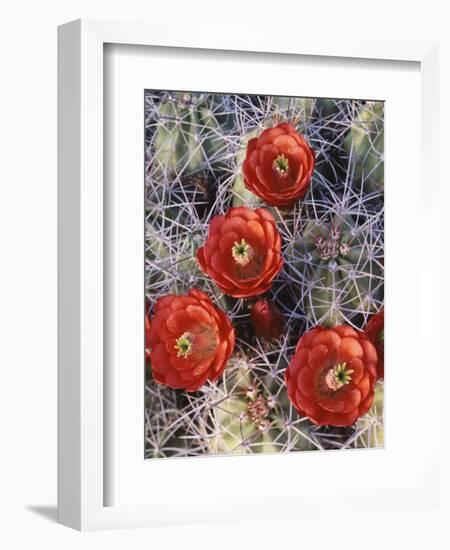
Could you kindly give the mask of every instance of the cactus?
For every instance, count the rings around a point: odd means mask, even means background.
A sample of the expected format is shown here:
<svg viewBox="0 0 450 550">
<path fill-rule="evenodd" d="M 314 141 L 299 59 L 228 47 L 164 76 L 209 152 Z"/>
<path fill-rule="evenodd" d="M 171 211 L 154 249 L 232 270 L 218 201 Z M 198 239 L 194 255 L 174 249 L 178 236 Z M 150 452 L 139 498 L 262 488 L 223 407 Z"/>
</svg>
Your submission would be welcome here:
<svg viewBox="0 0 450 550">
<path fill-rule="evenodd" d="M 232 186 L 233 199 L 232 202 L 232 207 L 245 206 L 252 208 L 256 208 L 264 205 L 264 201 L 246 188 L 242 171 L 242 165 L 246 157 L 247 145 L 250 140 L 258 136 L 261 131 L 258 127 L 249 132 L 242 138 L 239 150 L 235 155 L 235 168 L 234 172 L 235 176 Z"/>
<path fill-rule="evenodd" d="M 183 294 L 193 287 L 199 288 L 228 313 L 236 331 L 235 352 L 221 378 L 193 393 L 170 389 L 154 382 L 149 367 L 146 371 L 145 415 L 145 458 L 202 456 L 212 454 L 242 454 L 374 447 L 383 445 L 383 383 L 378 383 L 375 403 L 370 412 L 350 428 L 317 427 L 296 412 L 286 396 L 284 372 L 294 352 L 299 336 L 318 322 L 334 323 L 343 320 L 361 330 L 372 312 L 383 304 L 383 243 L 384 233 L 383 188 L 369 189 L 366 176 L 368 155 L 357 155 L 356 128 L 360 128 L 364 110 L 381 113 L 382 105 L 358 100 L 295 98 L 260 96 L 146 91 L 145 96 L 145 169 L 146 245 L 145 262 L 146 298 L 150 308 L 157 298 L 172 292 Z M 283 244 L 284 268 L 275 279 L 268 296 L 284 315 L 286 330 L 279 340 L 268 342 L 256 337 L 251 327 L 250 302 L 224 296 L 212 281 L 198 269 L 194 251 L 203 244 L 212 217 L 238 205 L 261 206 L 263 202 L 244 188 L 241 169 L 248 140 L 280 120 L 289 120 L 305 135 L 316 153 L 316 166 L 309 190 L 303 199 L 286 209 L 271 207 Z M 371 140 L 382 153 L 381 118 L 369 123 Z M 333 227 L 340 230 L 339 243 L 328 239 Z M 332 296 L 341 298 L 340 306 L 331 312 L 330 305 L 338 305 Z M 346 254 L 338 250 L 344 243 L 351 249 Z M 355 277 L 351 285 L 346 278 L 353 270 Z M 318 235 L 324 240 L 319 249 L 315 240 Z M 325 259 L 328 248 L 334 258 Z M 347 149 L 349 140 L 354 140 L 353 148 Z"/>
<path fill-rule="evenodd" d="M 358 109 L 351 126 L 344 140 L 344 146 L 348 154 L 351 161 L 355 167 L 355 178 L 361 181 L 367 192 L 378 192 L 383 191 L 384 187 L 384 105 L 380 102 L 370 102 Z"/>
<path fill-rule="evenodd" d="M 185 438 L 185 428 L 183 422 L 182 404 L 180 402 L 180 398 L 175 391 L 162 388 L 152 381 L 148 374 L 146 382 L 145 409 L 145 458 L 162 458 L 177 455 L 184 456 L 189 453 L 189 443 Z"/>
<path fill-rule="evenodd" d="M 274 119 L 277 120 L 288 121 L 298 126 L 298 130 L 303 133 L 308 125 L 311 121 L 314 112 L 316 100 L 311 98 L 284 97 L 278 96 L 273 98 L 274 114 Z"/>
<path fill-rule="evenodd" d="M 223 133 L 227 126 L 229 117 L 219 110 L 221 106 L 215 95 L 182 93 L 178 92 L 169 96 L 159 107 L 159 124 L 154 137 L 155 152 L 153 158 L 153 162 L 159 170 L 169 174 L 184 172 L 185 175 L 191 175 L 212 165 L 219 158 L 221 153 L 226 147 L 226 139 Z"/>
<path fill-rule="evenodd" d="M 383 415 L 384 403 L 384 383 L 379 381 L 375 389 L 375 398 L 371 410 L 368 415 L 359 419 L 356 426 L 356 432 L 361 441 L 357 442 L 364 448 L 379 447 L 384 447 L 384 427 L 383 423 L 384 419 Z"/>
<path fill-rule="evenodd" d="M 186 439 L 195 442 L 203 449 L 207 449 L 208 454 L 250 454 L 266 452 L 286 452 L 292 450 L 313 450 L 318 447 L 314 444 L 309 434 L 313 425 L 305 418 L 299 418 L 290 404 L 284 389 L 284 372 L 292 349 L 290 343 L 292 334 L 282 340 L 281 347 L 266 348 L 253 341 L 251 346 L 238 339 L 238 351 L 223 374 L 221 380 L 203 387 L 195 396 L 187 395 L 188 403 L 182 411 L 186 419 L 185 425 Z"/>
<path fill-rule="evenodd" d="M 223 383 L 211 397 L 221 405 L 211 408 L 212 424 L 218 427 L 209 439 L 211 452 L 241 454 L 265 452 L 272 452 L 289 449 L 294 450 L 309 450 L 313 447 L 307 436 L 307 431 L 302 431 L 298 425 L 296 434 L 290 424 L 285 412 L 290 409 L 283 388 L 283 379 L 279 372 L 268 369 L 266 373 L 260 366 L 259 371 L 244 360 L 237 360 L 234 368 L 228 369 L 225 374 Z"/>
<path fill-rule="evenodd" d="M 346 322 L 350 324 L 357 315 L 367 316 L 377 310 L 377 304 L 383 299 L 383 252 L 382 241 L 374 242 L 372 238 L 372 227 L 368 225 L 358 226 L 353 217 L 334 215 L 330 221 L 308 219 L 299 238 L 293 241 L 286 251 L 286 257 L 291 281 L 296 282 L 295 288 L 299 290 L 298 297 L 309 320 L 314 324 L 322 324 L 326 326 L 332 326 Z"/>
</svg>

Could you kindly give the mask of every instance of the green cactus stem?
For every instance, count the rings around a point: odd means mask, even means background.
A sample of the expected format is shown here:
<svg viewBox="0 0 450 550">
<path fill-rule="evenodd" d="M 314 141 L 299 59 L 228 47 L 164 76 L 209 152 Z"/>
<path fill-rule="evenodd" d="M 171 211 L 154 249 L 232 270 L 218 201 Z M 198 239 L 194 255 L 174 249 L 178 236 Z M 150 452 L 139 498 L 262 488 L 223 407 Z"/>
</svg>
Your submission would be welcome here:
<svg viewBox="0 0 450 550">
<path fill-rule="evenodd" d="M 384 187 L 384 104 L 380 102 L 368 102 L 365 106 L 361 107 L 357 112 L 353 122 L 344 140 L 344 146 L 350 160 L 354 164 L 355 170 L 354 177 L 361 182 L 367 192 L 378 192 L 383 191 Z"/>
<path fill-rule="evenodd" d="M 176 92 L 165 100 L 159 108 L 159 117 L 160 123 L 157 128 L 154 139 L 154 151 L 153 162 L 158 170 L 168 174 L 182 174 L 189 176 L 212 165 L 227 145 L 224 133 L 229 127 L 229 117 L 221 111 L 219 113 L 220 102 L 214 94 L 193 94 Z"/>
<path fill-rule="evenodd" d="M 372 242 L 370 228 L 366 226 L 359 227 L 351 216 L 340 217 L 336 215 L 328 222 L 320 222 L 310 221 L 306 223 L 302 234 L 289 245 L 286 251 L 287 264 L 290 276 L 294 280 L 298 280 L 300 290 L 298 297 L 308 318 L 315 324 L 330 326 L 349 321 L 357 314 L 367 314 L 376 311 L 376 303 L 383 298 L 383 262 L 382 249 L 379 242 Z"/>
</svg>

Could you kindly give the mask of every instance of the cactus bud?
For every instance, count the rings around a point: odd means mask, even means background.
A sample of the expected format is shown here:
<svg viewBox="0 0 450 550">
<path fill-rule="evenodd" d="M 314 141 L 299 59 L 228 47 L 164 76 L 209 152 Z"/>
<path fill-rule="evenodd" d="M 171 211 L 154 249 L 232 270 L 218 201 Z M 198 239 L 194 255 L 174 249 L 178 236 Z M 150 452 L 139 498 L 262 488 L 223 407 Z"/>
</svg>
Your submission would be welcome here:
<svg viewBox="0 0 450 550">
<path fill-rule="evenodd" d="M 264 298 L 257 301 L 253 306 L 251 310 L 251 318 L 256 336 L 268 339 L 277 338 L 281 336 L 284 328 L 284 320 L 283 316 L 276 306 L 269 299 Z"/>
</svg>

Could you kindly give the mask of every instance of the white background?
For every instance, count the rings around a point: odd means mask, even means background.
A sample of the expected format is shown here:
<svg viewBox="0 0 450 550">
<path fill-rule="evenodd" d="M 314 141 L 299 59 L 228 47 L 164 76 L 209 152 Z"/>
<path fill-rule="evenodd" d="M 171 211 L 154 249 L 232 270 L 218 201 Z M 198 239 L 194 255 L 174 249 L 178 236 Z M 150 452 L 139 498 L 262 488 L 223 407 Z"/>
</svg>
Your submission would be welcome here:
<svg viewBox="0 0 450 550">
<path fill-rule="evenodd" d="M 436 38 L 441 40 L 441 98 L 450 98 L 450 36 L 443 2 L 348 1 L 344 2 L 259 1 L 158 2 L 130 0 L 50 1 L 31 2 L 18 0 L 2 10 L 1 46 L 0 127 L 1 142 L 0 169 L 1 200 L 0 225 L 1 266 L 0 277 L 0 364 L 1 368 L 0 401 L 0 545 L 5 548 L 39 547 L 50 548 L 96 548 L 100 545 L 115 548 L 148 546 L 154 548 L 271 548 L 296 547 L 372 548 L 401 546 L 411 548 L 449 548 L 450 535 L 444 520 L 450 517 L 449 510 L 442 519 L 431 513 L 410 511 L 368 517 L 363 511 L 349 517 L 346 526 L 331 517 L 211 526 L 80 534 L 54 524 L 56 496 L 56 25 L 81 16 L 126 19 L 150 19 L 154 17 L 181 18 L 200 36 L 205 25 L 229 25 L 230 33 L 236 32 L 235 20 L 258 26 L 262 33 L 281 32 L 301 33 L 303 28 L 315 28 L 317 33 L 344 33 L 348 36 L 364 32 L 371 36 Z M 449 183 L 448 171 L 450 112 L 442 99 L 441 114 L 441 179 Z M 445 234 L 449 216 L 445 209 L 450 194 L 445 190 L 439 201 L 442 213 L 436 219 Z M 450 385 L 450 377 L 444 368 L 441 390 L 443 400 Z M 448 319 L 433 320 L 444 334 L 448 329 Z M 448 457 L 448 437 L 446 433 L 442 438 L 442 451 Z M 415 223 L 403 213 L 398 223 Z M 408 268 L 427 259 L 415 257 Z M 448 305 L 448 296 L 442 294 L 443 306 Z M 424 439 L 418 438 L 414 445 L 424 445 Z M 449 496 L 448 476 L 445 487 Z"/>
</svg>

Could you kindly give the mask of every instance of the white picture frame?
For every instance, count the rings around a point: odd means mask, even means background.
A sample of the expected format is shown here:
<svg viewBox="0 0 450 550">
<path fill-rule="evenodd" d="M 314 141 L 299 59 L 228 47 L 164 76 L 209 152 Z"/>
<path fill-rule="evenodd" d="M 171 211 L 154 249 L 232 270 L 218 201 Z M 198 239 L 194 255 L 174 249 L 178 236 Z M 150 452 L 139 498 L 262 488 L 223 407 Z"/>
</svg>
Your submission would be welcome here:
<svg viewBox="0 0 450 550">
<path fill-rule="evenodd" d="M 59 51 L 58 72 L 59 94 L 59 200 L 59 257 L 58 448 L 58 516 L 60 523 L 82 530 L 132 527 L 210 521 L 218 510 L 223 520 L 252 519 L 319 512 L 328 487 L 319 484 L 316 496 L 308 494 L 308 503 L 300 501 L 294 506 L 290 494 L 280 503 L 276 512 L 265 513 L 264 495 L 228 503 L 227 510 L 221 508 L 220 495 L 204 495 L 192 500 L 195 506 L 178 510 L 127 500 L 126 505 L 106 505 L 109 479 L 105 472 L 105 398 L 108 388 L 104 380 L 104 289 L 105 283 L 104 256 L 105 228 L 104 209 L 108 207 L 104 200 L 104 66 L 105 44 L 115 44 L 195 50 L 207 50 L 212 58 L 218 50 L 290 56 L 311 56 L 311 60 L 329 58 L 338 63 L 357 58 L 362 67 L 371 60 L 417 63 L 420 74 L 421 191 L 423 200 L 416 205 L 425 223 L 419 247 L 437 240 L 437 230 L 431 222 L 434 212 L 431 198 L 438 190 L 435 156 L 438 149 L 435 128 L 438 117 L 437 90 L 438 67 L 436 43 L 424 41 L 367 40 L 349 41 L 332 37 L 324 41 L 303 34 L 300 38 L 275 33 L 272 37 L 262 37 L 254 30 L 230 35 L 219 28 L 195 40 L 186 28 L 176 23 L 169 29 L 150 23 L 80 20 L 60 26 L 58 38 Z M 436 503 L 438 496 L 438 455 L 431 446 L 417 461 L 419 482 L 390 491 L 388 506 L 429 506 Z M 417 377 L 416 388 L 428 384 L 437 388 L 439 358 L 436 345 L 426 356 L 431 365 L 425 378 Z M 439 316 L 437 293 L 425 296 L 421 293 L 420 312 Z M 430 422 L 437 419 L 437 391 L 428 398 Z M 421 282 L 434 275 L 429 262 L 421 267 L 420 278 Z M 387 497 L 387 489 L 383 488 L 372 500 L 374 509 Z M 295 470 L 296 453 L 289 456 L 284 467 L 292 474 Z M 339 494 L 340 503 L 352 507 L 351 495 Z M 428 246 L 427 253 L 437 259 L 439 248 Z M 182 461 L 172 462 L 163 468 L 184 468 Z M 197 512 L 197 506 L 212 510 L 210 514 Z M 220 467 L 223 458 L 210 458 Z M 179 494 L 180 503 L 186 501 L 187 494 Z M 427 331 L 427 338 L 439 338 Z M 333 460 L 342 461 L 335 452 Z M 420 330 L 427 330 L 421 323 Z"/>
</svg>

